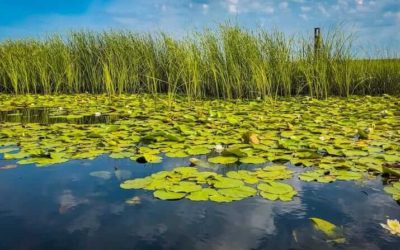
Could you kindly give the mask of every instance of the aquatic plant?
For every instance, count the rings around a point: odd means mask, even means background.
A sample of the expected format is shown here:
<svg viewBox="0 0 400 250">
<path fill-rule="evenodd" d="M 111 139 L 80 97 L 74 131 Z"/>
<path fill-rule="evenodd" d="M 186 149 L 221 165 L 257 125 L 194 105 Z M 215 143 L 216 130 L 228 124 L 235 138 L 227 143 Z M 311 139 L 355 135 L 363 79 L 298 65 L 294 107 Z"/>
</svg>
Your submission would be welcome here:
<svg viewBox="0 0 400 250">
<path fill-rule="evenodd" d="M 383 228 L 388 230 L 391 234 L 395 235 L 400 236 L 400 225 L 399 221 L 395 219 L 391 220 L 392 219 L 387 219 L 387 223 L 385 224 L 382 223 L 380 224 Z"/>
<path fill-rule="evenodd" d="M 396 54 L 373 58 L 359 58 L 352 46 L 353 36 L 337 29 L 325 32 L 323 44 L 317 55 L 314 51 L 313 38 L 288 36 L 278 31 L 270 32 L 262 30 L 253 31 L 229 24 L 224 24 L 218 29 L 189 34 L 180 40 L 165 34 L 148 34 L 123 31 L 91 32 L 72 32 L 63 38 L 57 35 L 38 40 L 32 39 L 8 40 L 0 42 L 0 92 L 20 94 L 35 93 L 50 94 L 73 93 L 106 93 L 110 95 L 125 93 L 146 93 L 151 94 L 166 93 L 170 100 L 178 94 L 185 95 L 190 99 L 211 98 L 233 99 L 238 98 L 264 98 L 302 94 L 320 98 L 334 95 L 347 96 L 354 94 L 364 95 L 371 94 L 400 94 L 400 60 Z"/>
<path fill-rule="evenodd" d="M 143 164 L 160 164 L 166 157 L 183 158 L 196 169 L 211 171 L 215 173 L 224 168 L 225 175 L 208 188 L 219 188 L 239 183 L 244 184 L 233 188 L 240 188 L 237 192 L 242 194 L 250 193 L 250 189 L 241 186 L 257 187 L 262 197 L 273 200 L 289 200 L 297 193 L 280 182 L 292 177 L 294 173 L 285 166 L 289 164 L 310 168 L 294 175 L 302 181 L 327 183 L 337 181 L 362 181 L 383 174 L 393 176 L 394 183 L 384 188 L 397 201 L 399 194 L 395 171 L 388 171 L 399 163 L 400 114 L 398 110 L 399 98 L 390 96 L 370 97 L 331 98 L 320 100 L 307 97 L 285 98 L 274 101 L 226 101 L 222 100 L 196 101 L 179 96 L 171 103 L 168 96 L 122 95 L 115 97 L 89 94 L 49 96 L 35 95 L 17 96 L 0 94 L 0 153 L 2 158 L 10 161 L 9 165 L 35 164 L 39 167 L 49 166 L 77 159 L 93 159 L 103 154 L 116 159 L 127 158 Z M 230 191 L 223 191 L 213 196 L 213 191 L 193 190 L 186 195 L 194 199 L 203 199 L 210 196 L 217 200 L 234 200 Z M 163 186 L 157 197 L 173 195 L 169 193 L 188 188 L 200 188 L 187 183 L 169 190 Z M 374 127 L 367 137 L 358 137 L 359 129 Z M 110 173 L 92 172 L 92 176 L 105 179 L 113 177 Z M 232 166 L 253 165 L 254 171 L 236 170 Z M 215 145 L 224 145 L 221 152 L 215 152 Z M 126 179 L 118 172 L 119 180 Z"/>
<path fill-rule="evenodd" d="M 177 167 L 170 171 L 162 171 L 143 178 L 139 178 L 125 181 L 121 184 L 121 188 L 126 189 L 144 189 L 154 191 L 154 197 L 164 200 L 178 200 L 184 198 L 195 201 L 201 201 L 228 202 L 240 200 L 253 196 L 257 194 L 257 190 L 249 185 L 253 185 L 262 182 L 258 186 L 261 196 L 266 199 L 273 200 L 279 199 L 283 201 L 290 201 L 297 194 L 293 187 L 287 184 L 272 181 L 275 177 L 269 178 L 265 176 L 260 177 L 259 172 L 268 172 L 270 167 L 272 169 L 279 167 L 270 166 L 256 171 L 250 171 L 228 172 L 226 176 L 213 172 L 201 171 L 193 167 Z M 285 166 L 280 166 L 279 168 L 282 175 L 278 178 L 283 179 L 290 178 L 292 172 L 287 170 Z M 264 187 L 267 186 L 272 188 Z M 270 193 L 270 195 L 265 194 Z"/>
</svg>

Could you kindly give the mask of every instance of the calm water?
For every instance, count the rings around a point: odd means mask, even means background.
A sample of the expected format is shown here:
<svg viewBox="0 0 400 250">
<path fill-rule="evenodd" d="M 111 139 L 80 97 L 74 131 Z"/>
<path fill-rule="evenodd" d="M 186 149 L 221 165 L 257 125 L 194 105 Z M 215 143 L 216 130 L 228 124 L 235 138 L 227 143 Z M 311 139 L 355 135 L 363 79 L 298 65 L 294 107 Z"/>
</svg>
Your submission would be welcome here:
<svg viewBox="0 0 400 250">
<path fill-rule="evenodd" d="M 257 196 L 240 201 L 224 204 L 209 202 L 193 202 L 189 200 L 171 201 L 162 201 L 152 198 L 152 191 L 136 190 L 122 190 L 118 184 L 127 178 L 142 177 L 161 170 L 189 164 L 187 159 L 174 159 L 166 158 L 162 164 L 137 164 L 130 160 L 116 160 L 103 156 L 91 161 L 74 161 L 50 167 L 41 168 L 26 166 L 0 171 L 0 249 L 186 249 L 359 249 L 400 249 L 400 237 L 392 236 L 378 225 L 388 218 L 398 218 L 400 214 L 400 206 L 387 194 L 382 191 L 382 181 L 379 179 L 362 184 L 351 182 L 337 182 L 329 184 L 299 182 L 296 177 L 290 181 L 300 193 L 292 202 L 274 202 L 265 200 Z M 342 227 L 348 243 L 339 245 L 334 245 L 325 241 L 323 235 L 313 229 L 308 217 L 320 217 Z M 140 204 L 129 205 L 124 201 L 135 196 L 140 197 Z M 111 173 L 102 178 L 89 175 L 95 171 L 107 171 Z M 14 163 L 12 161 L 0 160 L 0 167 Z M 302 170 L 295 167 L 296 171 Z"/>
<path fill-rule="evenodd" d="M 195 202 L 185 199 L 177 201 L 163 201 L 153 198 L 152 191 L 138 190 L 123 190 L 118 185 L 126 179 L 143 177 L 162 170 L 169 170 L 175 167 L 189 164 L 188 158 L 180 159 L 173 159 L 165 157 L 162 164 L 139 164 L 127 159 L 117 160 L 102 156 L 94 160 L 74 161 L 43 168 L 38 168 L 32 165 L 20 166 L 14 169 L 0 170 L 0 250 L 17 249 L 97 249 L 216 249 L 220 250 L 255 249 L 400 249 L 400 237 L 392 236 L 379 225 L 389 218 L 400 218 L 400 207 L 389 195 L 383 192 L 382 178 L 362 183 L 338 181 L 332 184 L 308 183 L 299 181 L 296 175 L 290 182 L 300 194 L 291 202 L 274 202 L 263 199 L 259 196 L 231 203 Z M 26 123 L 35 122 L 46 124 L 58 122 L 87 123 L 112 123 L 115 119 L 110 116 L 90 116 L 77 119 L 52 118 L 48 115 L 53 110 L 38 108 L 40 109 L 23 109 L 0 113 L 0 122 L 17 122 Z M 314 230 L 309 217 L 319 217 L 342 227 L 347 243 L 338 245 L 327 243 L 324 235 Z M 130 205 L 125 202 L 132 197 L 138 197 L 140 204 Z M 16 162 L 2 160 L 0 155 L 0 168 Z M 226 167 L 217 171 L 236 170 L 237 167 Z M 302 167 L 290 167 L 297 172 L 303 171 Z M 251 168 L 241 164 L 240 169 Z"/>
</svg>

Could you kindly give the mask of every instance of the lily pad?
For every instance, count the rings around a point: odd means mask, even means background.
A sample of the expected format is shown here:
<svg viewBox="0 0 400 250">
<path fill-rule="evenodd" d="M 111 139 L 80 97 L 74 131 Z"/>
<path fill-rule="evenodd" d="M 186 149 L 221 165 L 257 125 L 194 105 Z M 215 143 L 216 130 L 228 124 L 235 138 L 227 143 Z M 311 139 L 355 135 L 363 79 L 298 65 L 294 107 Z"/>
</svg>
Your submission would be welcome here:
<svg viewBox="0 0 400 250">
<path fill-rule="evenodd" d="M 253 156 L 249 156 L 249 157 L 240 158 L 240 162 L 242 163 L 249 164 L 261 164 L 267 162 L 265 161 L 267 160 L 262 157 Z"/>
<path fill-rule="evenodd" d="M 162 200 L 178 200 L 184 198 L 186 194 L 185 193 L 181 193 L 169 191 L 161 190 L 157 190 L 153 193 L 154 197 L 155 197 Z"/>
<path fill-rule="evenodd" d="M 208 160 L 210 163 L 219 164 L 232 164 L 238 161 L 238 158 L 230 156 L 218 156 L 216 157 L 208 158 Z"/>
</svg>

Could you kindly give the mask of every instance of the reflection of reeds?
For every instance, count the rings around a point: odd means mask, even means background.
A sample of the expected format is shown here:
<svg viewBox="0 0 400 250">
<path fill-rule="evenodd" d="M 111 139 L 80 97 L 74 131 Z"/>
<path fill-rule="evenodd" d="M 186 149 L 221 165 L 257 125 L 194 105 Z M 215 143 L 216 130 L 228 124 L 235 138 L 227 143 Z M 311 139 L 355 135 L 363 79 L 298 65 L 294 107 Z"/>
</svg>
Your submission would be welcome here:
<svg viewBox="0 0 400 250">
<path fill-rule="evenodd" d="M 352 38 L 341 32 L 333 31 L 325 36 L 317 55 L 314 52 L 313 40 L 286 36 L 279 32 L 268 33 L 264 31 L 252 32 L 233 25 L 221 25 L 217 31 L 207 30 L 194 34 L 183 39 L 175 39 L 165 34 L 152 35 L 113 31 L 100 33 L 86 32 L 74 32 L 64 39 L 56 35 L 44 40 L 8 40 L 0 43 L 0 91 L 19 94 L 30 93 L 80 93 L 84 92 L 116 94 L 121 93 L 167 93 L 171 98 L 176 94 L 184 94 L 193 99 L 212 97 L 231 99 L 236 98 L 257 98 L 306 94 L 320 98 L 332 95 L 347 96 L 353 94 L 400 94 L 400 59 L 356 59 L 352 54 Z"/>
</svg>

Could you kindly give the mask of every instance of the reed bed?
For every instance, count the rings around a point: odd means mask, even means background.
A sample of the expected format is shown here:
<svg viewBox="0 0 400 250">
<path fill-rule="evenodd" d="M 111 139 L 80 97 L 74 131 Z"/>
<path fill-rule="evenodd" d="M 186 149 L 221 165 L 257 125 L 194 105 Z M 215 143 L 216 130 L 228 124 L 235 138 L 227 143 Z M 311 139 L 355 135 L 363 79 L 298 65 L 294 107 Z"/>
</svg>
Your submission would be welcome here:
<svg viewBox="0 0 400 250">
<path fill-rule="evenodd" d="M 19 94 L 97 93 L 106 93 L 111 95 L 125 93 L 141 93 L 154 94 L 165 93 L 172 97 L 178 94 L 192 99 L 213 98 L 233 99 L 238 98 L 261 98 L 282 96 L 307 95 L 318 98 L 333 96 L 395 94 L 400 94 L 400 61 L 397 56 L 377 58 L 358 58 L 352 45 L 353 37 L 338 30 L 329 31 L 324 37 L 321 48 L 315 51 L 312 37 L 292 37 L 277 31 L 272 32 L 247 30 L 235 25 L 221 25 L 217 30 L 206 30 L 178 39 L 163 33 L 153 35 L 126 31 L 88 32 L 72 32 L 66 37 L 55 35 L 42 40 L 35 39 L 9 40 L 0 43 L 0 92 Z"/>
</svg>

